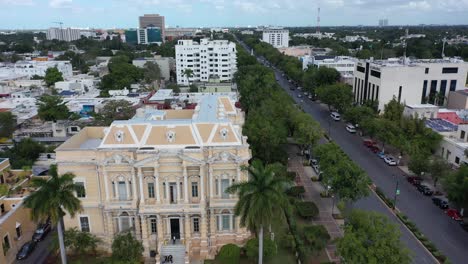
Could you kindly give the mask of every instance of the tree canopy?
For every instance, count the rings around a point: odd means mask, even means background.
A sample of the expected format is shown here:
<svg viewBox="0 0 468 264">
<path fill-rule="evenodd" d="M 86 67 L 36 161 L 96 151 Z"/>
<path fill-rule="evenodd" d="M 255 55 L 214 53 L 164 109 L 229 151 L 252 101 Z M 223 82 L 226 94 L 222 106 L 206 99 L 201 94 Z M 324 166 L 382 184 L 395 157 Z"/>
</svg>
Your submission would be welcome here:
<svg viewBox="0 0 468 264">
<path fill-rule="evenodd" d="M 112 245 L 112 258 L 114 261 L 132 264 L 141 263 L 142 254 L 144 250 L 142 243 L 138 240 L 129 232 L 117 234 L 114 238 Z"/>
<path fill-rule="evenodd" d="M 39 98 L 37 102 L 38 108 L 38 115 L 42 120 L 47 121 L 51 121 L 64 120 L 70 118 L 70 113 L 68 108 L 62 98 L 58 96 L 52 95 L 44 95 Z"/>
<path fill-rule="evenodd" d="M 329 106 L 329 108 L 333 108 L 342 113 L 350 106 L 353 101 L 353 96 L 352 89 L 349 85 L 345 84 L 331 84 L 333 85 L 322 86 L 316 89 L 317 96 L 321 101 Z"/>
<path fill-rule="evenodd" d="M 453 202 L 459 206 L 465 208 L 468 206 L 468 165 L 461 165 L 461 167 L 456 171 L 452 173 L 448 174 L 442 182 L 445 190 L 448 194 L 448 198 Z"/>
<path fill-rule="evenodd" d="M 344 259 L 346 263 L 353 264 L 369 263 L 370 264 L 407 264 L 411 263 L 411 259 L 408 248 L 407 250 L 400 240 L 400 232 L 397 226 L 390 223 L 387 217 L 375 212 L 369 212 L 358 210 L 353 210 L 347 218 L 345 229 L 344 237 L 339 239 L 337 245 L 338 252 Z"/>
<path fill-rule="evenodd" d="M 58 67 L 54 67 L 52 68 L 48 68 L 46 71 L 45 75 L 44 80 L 47 86 L 49 87 L 53 85 L 57 82 L 65 80 L 63 78 L 63 77 L 62 73 L 56 68 Z"/>
<path fill-rule="evenodd" d="M 132 104 L 126 100 L 111 100 L 106 102 L 103 108 L 98 112 L 100 113 L 95 114 L 95 125 L 104 126 L 109 126 L 113 121 L 118 120 L 126 120 L 130 119 L 135 115 L 136 111 Z"/>
<path fill-rule="evenodd" d="M 32 166 L 39 156 L 40 153 L 44 152 L 45 149 L 43 145 L 39 143 L 34 141 L 30 138 L 25 138 L 19 142 L 14 144 L 13 148 L 0 152 L 0 157 L 9 158 L 12 169 L 21 169 L 24 167 L 32 167 Z"/>
<path fill-rule="evenodd" d="M 16 128 L 17 123 L 16 118 L 11 112 L 0 112 L 0 138 L 5 137 L 9 138 L 15 130 Z"/>
</svg>

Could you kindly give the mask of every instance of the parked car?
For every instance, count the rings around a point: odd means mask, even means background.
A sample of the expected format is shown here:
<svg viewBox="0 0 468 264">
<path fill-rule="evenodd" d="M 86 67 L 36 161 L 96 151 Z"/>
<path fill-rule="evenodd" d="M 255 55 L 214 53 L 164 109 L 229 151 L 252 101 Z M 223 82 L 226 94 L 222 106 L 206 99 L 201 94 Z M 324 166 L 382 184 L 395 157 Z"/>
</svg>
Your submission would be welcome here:
<svg viewBox="0 0 468 264">
<path fill-rule="evenodd" d="M 22 260 L 25 259 L 32 253 L 35 248 L 36 244 L 37 243 L 33 241 L 29 241 L 24 244 L 18 252 L 16 256 L 17 261 L 18 260 Z"/>
<path fill-rule="evenodd" d="M 397 164 L 397 163 L 393 157 L 391 156 L 386 156 L 384 159 L 385 163 L 386 163 L 390 166 L 396 166 Z"/>
<path fill-rule="evenodd" d="M 442 209 L 448 209 L 449 205 L 448 206 L 448 201 L 444 199 L 443 199 L 440 197 L 433 197 L 432 200 L 435 205 Z"/>
<path fill-rule="evenodd" d="M 376 146 L 370 146 L 369 148 L 373 153 L 377 153 L 380 152 L 380 149 Z"/>
<path fill-rule="evenodd" d="M 311 166 L 316 165 L 318 165 L 318 163 L 317 159 L 310 159 L 309 162 L 311 165 Z"/>
<path fill-rule="evenodd" d="M 351 124 L 347 124 L 346 126 L 346 130 L 351 133 L 356 133 L 356 127 Z"/>
<path fill-rule="evenodd" d="M 302 95 L 301 94 L 297 94 L 298 99 L 299 98 L 302 98 Z"/>
<path fill-rule="evenodd" d="M 336 121 L 340 121 L 341 119 L 341 118 L 340 114 L 336 112 L 332 112 L 330 115 L 332 119 Z"/>
<path fill-rule="evenodd" d="M 370 147 L 378 145 L 377 144 L 376 142 L 370 139 L 367 139 L 363 141 L 363 143 L 366 147 Z"/>
<path fill-rule="evenodd" d="M 44 223 L 39 224 L 32 237 L 32 240 L 36 242 L 38 242 L 44 239 L 51 230 L 51 225 L 50 220 L 48 220 Z"/>
<path fill-rule="evenodd" d="M 458 210 L 452 208 L 448 208 L 450 209 L 445 210 L 445 213 L 451 218 L 456 221 L 461 221 L 462 219 L 460 213 L 459 214 Z"/>
<path fill-rule="evenodd" d="M 420 184 L 422 180 L 422 178 L 417 176 L 409 176 L 411 177 L 407 177 L 407 180 L 410 184 L 415 185 L 420 185 Z"/>
<path fill-rule="evenodd" d="M 382 152 L 378 152 L 377 155 L 379 157 L 382 159 L 385 159 L 386 156 L 384 152 L 380 151 Z"/>
<path fill-rule="evenodd" d="M 313 100 L 313 96 L 312 95 L 308 95 L 308 99 Z"/>
<path fill-rule="evenodd" d="M 297 87 L 298 90 L 302 90 L 302 87 L 298 86 L 300 87 Z"/>
<path fill-rule="evenodd" d="M 428 186 L 424 184 L 419 184 L 417 185 L 416 186 L 418 191 L 425 195 L 429 196 L 433 194 L 433 190 Z"/>
<path fill-rule="evenodd" d="M 308 92 L 304 92 L 304 96 L 308 96 L 310 94 Z"/>
</svg>

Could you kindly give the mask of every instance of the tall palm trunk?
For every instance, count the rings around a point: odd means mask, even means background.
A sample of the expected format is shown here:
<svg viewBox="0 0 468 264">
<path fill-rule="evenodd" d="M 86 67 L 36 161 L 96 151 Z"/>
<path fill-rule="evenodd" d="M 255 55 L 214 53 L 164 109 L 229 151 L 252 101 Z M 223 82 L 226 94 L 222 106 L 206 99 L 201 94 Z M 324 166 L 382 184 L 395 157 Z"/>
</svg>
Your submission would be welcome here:
<svg viewBox="0 0 468 264">
<path fill-rule="evenodd" d="M 61 258 L 62 264 L 66 264 L 67 262 L 66 255 L 66 251 L 64 243 L 64 239 L 63 224 L 62 218 L 61 216 L 59 220 L 57 223 L 57 227 L 59 242 Z"/>
<path fill-rule="evenodd" d="M 260 226 L 259 235 L 259 255 L 258 264 L 262 264 L 263 262 L 263 225 Z"/>
</svg>

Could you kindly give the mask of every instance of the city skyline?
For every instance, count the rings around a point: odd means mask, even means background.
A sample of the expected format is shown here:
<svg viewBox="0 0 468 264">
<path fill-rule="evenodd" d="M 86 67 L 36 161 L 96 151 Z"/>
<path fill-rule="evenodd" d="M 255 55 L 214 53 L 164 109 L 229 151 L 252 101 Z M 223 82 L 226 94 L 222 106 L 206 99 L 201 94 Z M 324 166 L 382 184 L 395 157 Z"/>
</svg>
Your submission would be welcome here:
<svg viewBox="0 0 468 264">
<path fill-rule="evenodd" d="M 349 1 L 337 0 L 308 1 L 304 0 L 260 0 L 256 1 L 242 0 L 229 1 L 225 0 L 137 0 L 133 1 L 117 0 L 92 1 L 88 0 L 0 0 L 2 21 L 0 28 L 5 29 L 41 29 L 58 26 L 52 22 L 62 21 L 64 27 L 119 28 L 138 28 L 138 16 L 150 13 L 157 13 L 166 17 L 166 26 L 175 27 L 241 27 L 261 25 L 296 26 L 316 26 L 317 10 L 320 4 L 321 11 L 320 18 L 322 26 L 335 26 L 378 25 L 379 19 L 388 19 L 390 25 L 446 24 L 450 25 L 468 24 L 468 0 L 455 1 L 419 0 L 412 1 L 400 0 L 353 0 Z"/>
</svg>

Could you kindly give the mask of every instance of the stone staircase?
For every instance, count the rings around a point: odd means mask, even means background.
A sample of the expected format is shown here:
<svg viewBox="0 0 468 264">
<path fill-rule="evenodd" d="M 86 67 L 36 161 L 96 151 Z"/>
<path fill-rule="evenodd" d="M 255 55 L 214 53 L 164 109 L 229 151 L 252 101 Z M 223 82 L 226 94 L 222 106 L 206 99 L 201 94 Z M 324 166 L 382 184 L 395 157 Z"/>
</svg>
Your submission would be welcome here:
<svg viewBox="0 0 468 264">
<path fill-rule="evenodd" d="M 160 256 L 160 263 L 163 264 L 170 264 L 168 263 L 177 264 L 185 264 L 188 259 L 187 257 L 186 259 L 185 249 L 185 245 L 181 244 L 170 244 L 166 245 L 162 245 L 161 247 Z M 172 258 L 172 263 L 171 261 Z"/>
</svg>

